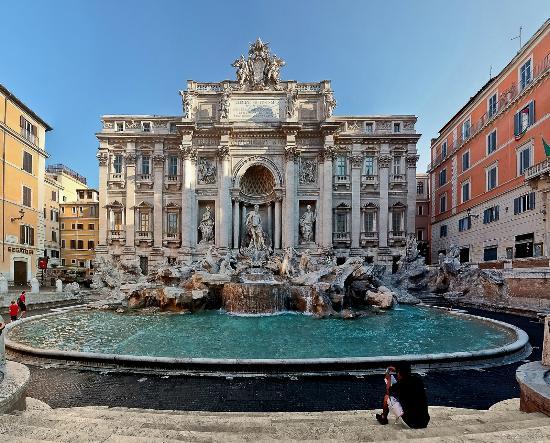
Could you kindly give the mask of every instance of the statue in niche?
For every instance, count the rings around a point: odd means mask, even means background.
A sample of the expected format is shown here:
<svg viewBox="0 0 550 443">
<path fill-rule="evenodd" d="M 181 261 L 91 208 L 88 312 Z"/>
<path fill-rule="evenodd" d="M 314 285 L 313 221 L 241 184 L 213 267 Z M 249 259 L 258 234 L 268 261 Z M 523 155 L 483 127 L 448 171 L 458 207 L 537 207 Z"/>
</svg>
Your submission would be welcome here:
<svg viewBox="0 0 550 443">
<path fill-rule="evenodd" d="M 417 258 L 419 254 L 418 247 L 418 242 L 414 233 L 409 233 L 406 240 L 405 259 L 405 260 L 409 262 L 413 262 Z"/>
<path fill-rule="evenodd" d="M 230 95 L 228 92 L 224 92 L 221 97 L 220 100 L 219 108 L 220 116 L 221 119 L 227 119 L 229 115 L 229 101 Z"/>
<path fill-rule="evenodd" d="M 301 216 L 299 221 L 300 231 L 302 238 L 302 243 L 311 243 L 313 238 L 313 225 L 316 219 L 317 214 L 311 210 L 311 205 L 307 205 L 306 210 L 302 216 Z"/>
<path fill-rule="evenodd" d="M 204 158 L 200 158 L 198 162 L 198 184 L 214 184 L 216 181 L 216 168 L 215 164 L 211 161 Z"/>
<path fill-rule="evenodd" d="M 261 217 L 259 213 L 259 207 L 256 203 L 253 210 L 247 214 L 245 224 L 249 235 L 251 239 L 249 245 L 250 248 L 257 250 L 265 250 L 266 248 L 263 230 L 262 225 L 262 221 Z"/>
<path fill-rule="evenodd" d="M 299 176 L 300 184 L 314 184 L 316 180 L 316 160 L 302 160 L 300 167 L 300 172 Z"/>
<path fill-rule="evenodd" d="M 329 90 L 329 91 L 326 92 L 324 97 L 326 113 L 326 118 L 331 118 L 332 116 L 337 103 L 334 97 L 333 92 Z"/>
<path fill-rule="evenodd" d="M 199 244 L 209 243 L 213 241 L 214 235 L 214 220 L 211 211 L 210 206 L 207 206 L 202 216 L 201 221 L 199 225 L 199 229 L 201 233 L 201 239 Z"/>
<path fill-rule="evenodd" d="M 296 91 L 290 91 L 287 95 L 287 103 L 286 107 L 287 117 L 289 118 L 293 118 L 296 110 L 297 96 L 298 95 Z"/>
</svg>

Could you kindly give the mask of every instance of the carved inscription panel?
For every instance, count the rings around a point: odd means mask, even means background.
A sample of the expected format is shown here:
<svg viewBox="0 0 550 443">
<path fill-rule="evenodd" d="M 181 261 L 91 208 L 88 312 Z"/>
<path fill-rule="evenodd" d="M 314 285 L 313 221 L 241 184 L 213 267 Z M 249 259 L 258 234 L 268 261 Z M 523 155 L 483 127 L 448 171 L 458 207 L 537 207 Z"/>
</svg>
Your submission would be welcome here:
<svg viewBox="0 0 550 443">
<path fill-rule="evenodd" d="M 285 115 L 285 98 L 257 98 L 251 99 L 237 98 L 231 100 L 229 111 L 229 119 L 237 121 L 265 122 L 282 120 Z"/>
</svg>

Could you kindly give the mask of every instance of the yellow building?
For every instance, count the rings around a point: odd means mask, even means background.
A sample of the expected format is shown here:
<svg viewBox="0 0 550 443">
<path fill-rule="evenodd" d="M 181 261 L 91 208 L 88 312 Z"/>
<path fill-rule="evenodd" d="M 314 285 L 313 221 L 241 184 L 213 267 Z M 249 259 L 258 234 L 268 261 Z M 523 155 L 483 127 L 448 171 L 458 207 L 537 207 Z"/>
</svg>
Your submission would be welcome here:
<svg viewBox="0 0 550 443">
<path fill-rule="evenodd" d="M 71 267 L 92 268 L 92 260 L 95 258 L 95 248 L 98 242 L 99 236 L 99 206 L 98 191 L 91 189 L 78 189 L 76 201 L 64 203 L 60 203 L 61 213 L 60 219 L 61 243 L 61 265 Z"/>
<path fill-rule="evenodd" d="M 46 173 L 44 181 L 45 193 L 43 215 L 45 221 L 44 242 L 45 256 L 49 257 L 48 267 L 56 266 L 61 264 L 60 257 L 60 234 L 59 230 L 60 208 L 59 204 L 63 188 L 61 184 Z"/>
<path fill-rule="evenodd" d="M 44 192 L 45 160 L 47 156 L 45 148 L 45 133 L 53 129 L 7 89 L 0 84 L 0 149 L 1 153 L 0 170 L 0 213 L 1 249 L 0 272 L 4 275 L 10 284 L 25 284 L 36 275 L 38 258 L 44 254 Z"/>
<path fill-rule="evenodd" d="M 61 185 L 61 191 L 59 197 L 59 203 L 75 202 L 78 198 L 77 190 L 87 189 L 87 179 L 70 168 L 63 164 L 55 164 L 46 166 L 46 174 Z"/>
</svg>

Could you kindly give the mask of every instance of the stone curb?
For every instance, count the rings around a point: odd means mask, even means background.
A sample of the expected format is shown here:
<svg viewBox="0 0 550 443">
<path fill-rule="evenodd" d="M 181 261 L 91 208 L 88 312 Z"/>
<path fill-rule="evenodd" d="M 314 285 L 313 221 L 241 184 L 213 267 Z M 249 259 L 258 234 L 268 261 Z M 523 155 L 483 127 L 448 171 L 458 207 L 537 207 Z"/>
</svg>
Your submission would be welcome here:
<svg viewBox="0 0 550 443">
<path fill-rule="evenodd" d="M 541 412 L 550 416 L 550 385 L 548 380 L 550 373 L 550 367 L 542 365 L 542 362 L 536 361 L 525 364 L 519 367 L 516 371 L 516 379 L 520 386 L 521 397 L 520 398 L 520 409 L 525 412 Z"/>
<path fill-rule="evenodd" d="M 0 383 L 0 414 L 8 413 L 14 410 L 25 410 L 25 395 L 26 389 L 30 381 L 30 372 L 27 366 L 13 361 L 7 361 L 4 368 L 5 372 L 3 380 Z"/>
<path fill-rule="evenodd" d="M 55 359 L 117 364 L 123 366 L 153 367 L 173 369 L 186 368 L 190 369 L 219 370 L 221 365 L 224 369 L 233 369 L 237 372 L 249 370 L 272 371 L 291 370 L 313 372 L 331 370 L 349 370 L 383 368 L 400 361 L 407 361 L 421 368 L 435 368 L 456 367 L 457 363 L 477 366 L 491 364 L 503 364 L 523 358 L 531 353 L 528 335 L 521 329 L 507 323 L 451 310 L 446 308 L 429 308 L 443 310 L 453 315 L 476 319 L 492 325 L 515 332 L 516 339 L 513 343 L 497 348 L 468 352 L 421 354 L 409 354 L 393 356 L 330 358 L 284 359 L 233 359 L 155 357 L 57 350 L 36 348 L 13 341 L 9 338 L 9 333 L 19 325 L 29 321 L 37 321 L 59 313 L 51 313 L 25 318 L 7 325 L 5 341 L 7 348 L 25 354 Z"/>
</svg>

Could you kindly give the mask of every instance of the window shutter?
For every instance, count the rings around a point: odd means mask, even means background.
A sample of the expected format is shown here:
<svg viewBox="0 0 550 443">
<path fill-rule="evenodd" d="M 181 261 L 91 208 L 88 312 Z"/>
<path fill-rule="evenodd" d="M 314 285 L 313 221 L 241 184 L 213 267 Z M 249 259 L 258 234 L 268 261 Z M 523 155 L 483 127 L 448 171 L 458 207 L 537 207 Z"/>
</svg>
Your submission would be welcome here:
<svg viewBox="0 0 550 443">
<path fill-rule="evenodd" d="M 535 207 L 535 194 L 536 193 L 532 192 L 530 193 L 529 194 L 529 209 L 534 209 Z"/>
<path fill-rule="evenodd" d="M 20 127 L 23 128 L 24 126 L 24 122 L 25 120 L 22 114 L 20 117 Z"/>
<path fill-rule="evenodd" d="M 499 207 L 498 205 L 494 207 L 494 211 L 495 211 L 494 213 L 495 221 L 499 220 Z"/>
<path fill-rule="evenodd" d="M 20 244 L 24 244 L 24 235 L 25 237 L 24 227 L 23 225 L 20 225 Z"/>
<path fill-rule="evenodd" d="M 514 135 L 517 136 L 519 135 L 520 131 L 520 112 L 519 112 L 514 115 Z"/>
<path fill-rule="evenodd" d="M 535 120 L 535 102 L 534 100 L 530 102 L 528 106 L 529 118 L 529 125 L 530 125 L 534 124 Z"/>
<path fill-rule="evenodd" d="M 32 246 L 34 246 L 34 228 L 30 227 L 29 230 L 30 236 L 30 240 L 29 244 Z"/>
<path fill-rule="evenodd" d="M 32 133 L 35 137 L 37 134 L 37 127 L 34 125 L 31 126 L 32 130 Z"/>
<path fill-rule="evenodd" d="M 515 198 L 514 201 L 514 215 L 518 214 L 519 212 L 519 202 L 520 198 Z"/>
</svg>

